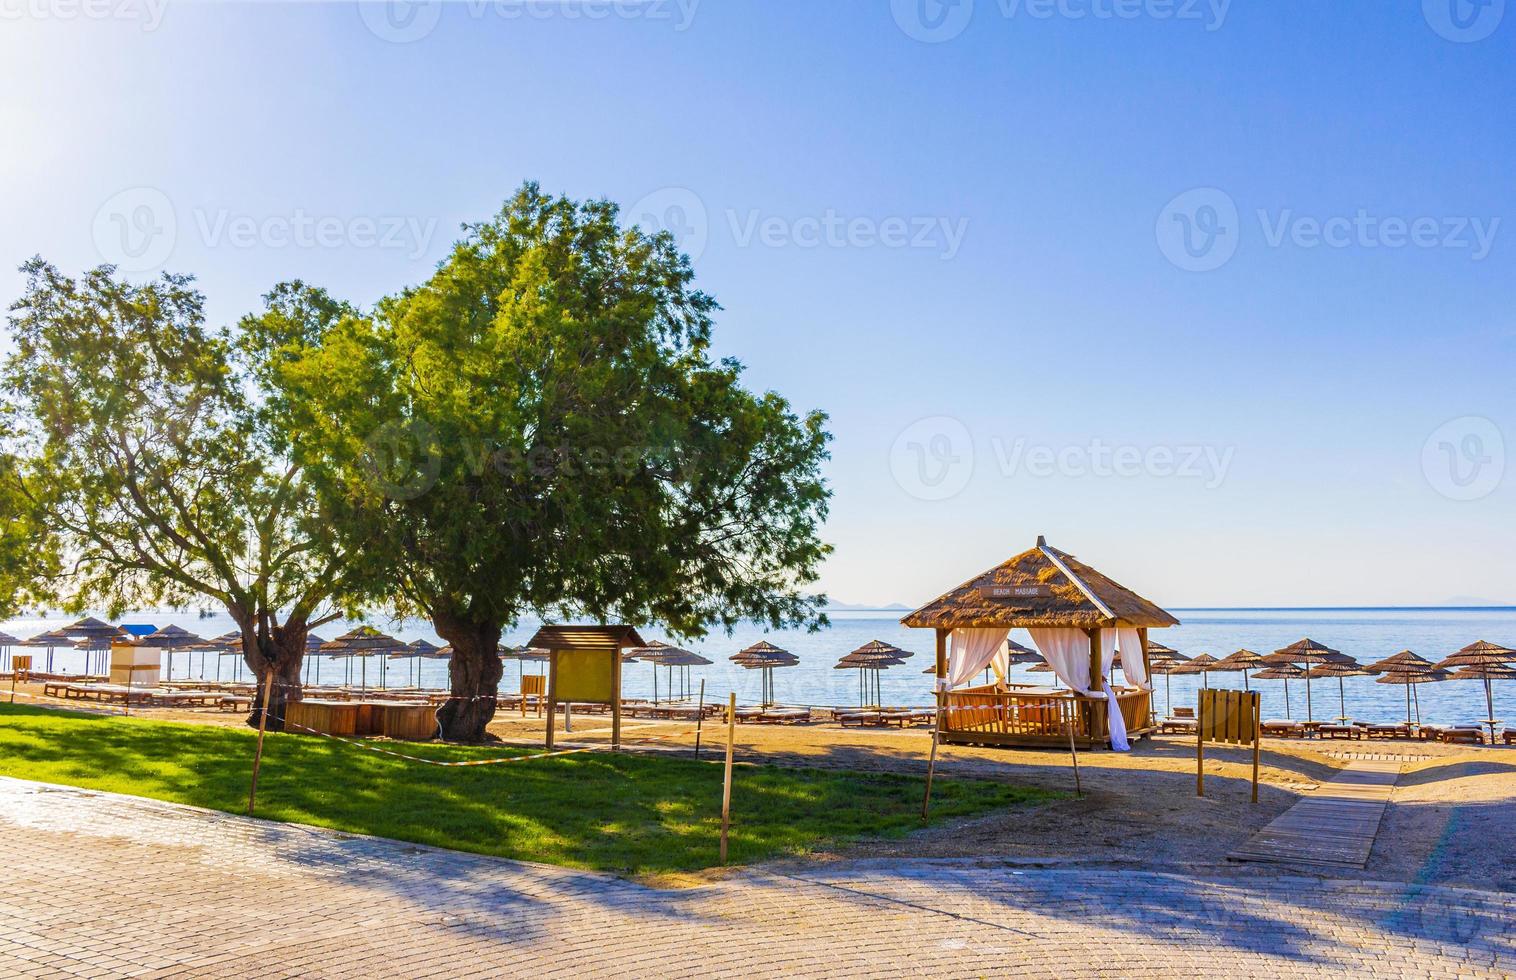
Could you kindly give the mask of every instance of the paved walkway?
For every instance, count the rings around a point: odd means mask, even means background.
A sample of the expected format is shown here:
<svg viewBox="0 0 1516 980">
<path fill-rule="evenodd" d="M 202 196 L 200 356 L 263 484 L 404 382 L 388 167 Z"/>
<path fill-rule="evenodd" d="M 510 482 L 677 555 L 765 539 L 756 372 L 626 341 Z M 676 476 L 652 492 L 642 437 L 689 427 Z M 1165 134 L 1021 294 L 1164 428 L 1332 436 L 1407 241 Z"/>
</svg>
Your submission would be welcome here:
<svg viewBox="0 0 1516 980">
<path fill-rule="evenodd" d="M 1516 972 L 1516 895 L 1251 874 L 1212 880 L 1149 872 L 1094 870 L 1017 870 L 968 862 L 871 862 L 816 866 L 795 873 L 757 868 L 700 888 L 661 892 L 606 876 L 498 860 L 192 810 L 128 798 L 0 778 L 0 977 L 485 977 L 520 970 L 535 978 L 618 974 L 661 977 L 850 976 L 1259 976 L 1341 974 L 1359 976 L 1498 975 Z"/>
<path fill-rule="evenodd" d="M 1352 761 L 1334 777 L 1282 813 L 1229 856 L 1233 860 L 1321 868 L 1364 868 L 1368 861 L 1386 807 L 1401 770 L 1399 761 Z"/>
</svg>

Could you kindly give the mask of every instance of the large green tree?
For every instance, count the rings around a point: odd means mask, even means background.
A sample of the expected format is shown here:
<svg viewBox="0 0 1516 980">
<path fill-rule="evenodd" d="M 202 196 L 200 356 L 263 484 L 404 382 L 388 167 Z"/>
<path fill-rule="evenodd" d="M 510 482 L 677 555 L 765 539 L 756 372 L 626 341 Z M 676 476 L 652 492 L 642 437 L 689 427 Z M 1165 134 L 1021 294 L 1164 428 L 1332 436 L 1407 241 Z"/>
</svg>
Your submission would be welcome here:
<svg viewBox="0 0 1516 980">
<path fill-rule="evenodd" d="M 5 418 L 0 415 L 0 619 L 9 618 L 28 606 L 45 599 L 45 586 L 55 572 L 57 556 L 55 547 L 30 498 L 29 489 L 24 482 L 24 467 L 21 459 L 8 450 L 14 437 Z"/>
<path fill-rule="evenodd" d="M 739 365 L 709 353 L 715 300 L 694 287 L 692 267 L 669 236 L 621 226 L 614 203 L 550 197 L 528 183 L 491 220 L 472 226 L 430 280 L 382 301 L 371 315 L 337 317 L 321 335 L 287 336 L 268 380 L 303 438 L 294 452 L 317 484 L 324 512 L 343 548 L 402 613 L 424 613 L 453 648 L 450 699 L 438 713 L 447 738 L 483 739 L 502 670 L 496 651 L 502 630 L 524 616 L 663 624 L 675 636 L 693 636 L 749 618 L 778 626 L 825 622 L 807 589 L 828 549 L 817 536 L 829 496 L 820 474 L 829 439 L 820 412 L 798 416 L 777 393 L 754 393 L 741 386 Z"/>
<path fill-rule="evenodd" d="M 206 328 L 202 297 L 188 277 L 168 275 L 142 285 L 125 282 L 107 265 L 73 280 L 39 258 L 25 264 L 26 292 L 10 308 L 9 325 L 16 349 L 3 366 L 3 387 L 18 430 L 20 480 L 28 508 L 49 534 L 61 564 L 44 588 L 68 608 L 102 607 L 115 616 L 129 608 L 214 602 L 224 607 L 242 631 L 244 658 L 259 679 L 274 678 L 273 692 L 260 691 L 253 718 L 267 693 L 274 727 L 279 728 L 284 700 L 297 696 L 307 631 L 339 612 L 333 605 L 346 580 L 341 555 L 316 514 L 312 488 L 292 459 L 276 409 L 257 398 L 256 378 L 263 365 L 261 349 L 232 333 Z M 270 308 L 269 318 L 336 315 L 332 308 L 309 308 L 282 296 Z"/>
</svg>

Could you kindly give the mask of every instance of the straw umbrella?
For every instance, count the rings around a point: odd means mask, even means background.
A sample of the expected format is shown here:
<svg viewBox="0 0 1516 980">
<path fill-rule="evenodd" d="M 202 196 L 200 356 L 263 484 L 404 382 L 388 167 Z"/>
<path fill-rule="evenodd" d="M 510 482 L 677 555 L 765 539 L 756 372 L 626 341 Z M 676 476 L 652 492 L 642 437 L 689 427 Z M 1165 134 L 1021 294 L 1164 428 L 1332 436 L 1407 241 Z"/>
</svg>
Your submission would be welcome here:
<svg viewBox="0 0 1516 980">
<path fill-rule="evenodd" d="M 172 659 L 174 650 L 188 650 L 200 648 L 205 642 L 203 638 L 180 627 L 171 624 L 146 635 L 139 640 L 140 645 L 163 650 L 167 661 L 166 680 L 172 680 Z"/>
<path fill-rule="evenodd" d="M 1206 653 L 1202 653 L 1172 669 L 1169 673 L 1184 675 L 1198 674 L 1202 676 L 1203 687 L 1208 687 L 1208 674 L 1220 661 Z"/>
<path fill-rule="evenodd" d="M 798 657 L 765 641 L 761 641 L 728 658 L 746 669 L 762 671 L 762 705 L 766 707 L 772 704 L 773 684 L 773 673 L 774 668 L 794 666 L 799 663 Z"/>
<path fill-rule="evenodd" d="M 865 672 L 873 671 L 872 691 L 875 695 L 877 704 L 882 704 L 881 671 L 891 666 L 899 665 L 914 654 L 879 640 L 873 640 L 840 659 L 834 669 L 859 669 L 860 697 L 860 706 L 865 705 Z"/>
<path fill-rule="evenodd" d="M 438 652 L 443 648 L 424 639 L 417 639 L 407 644 L 403 650 L 388 654 L 390 659 L 404 659 L 412 662 L 414 677 L 408 671 L 408 680 L 413 680 L 416 687 L 420 688 L 420 668 L 421 660 L 427 658 L 435 659 Z"/>
<path fill-rule="evenodd" d="M 654 702 L 659 703 L 659 694 L 657 670 L 662 663 L 664 657 L 674 651 L 690 653 L 663 641 L 654 640 L 641 647 L 630 648 L 624 651 L 624 657 L 633 662 L 637 661 L 649 663 L 652 667 Z M 670 690 L 670 698 L 672 701 L 672 691 Z"/>
<path fill-rule="evenodd" d="M 45 672 L 51 673 L 53 666 L 53 655 L 54 649 L 60 646 L 72 645 L 71 639 L 60 630 L 54 630 L 35 635 L 15 645 L 28 648 L 47 649 Z"/>
<path fill-rule="evenodd" d="M 1172 715 L 1171 683 L 1170 676 L 1178 668 L 1188 661 L 1187 657 L 1170 648 L 1150 641 L 1148 645 L 1149 661 L 1148 665 L 1151 673 L 1162 674 L 1165 678 L 1166 713 Z"/>
<path fill-rule="evenodd" d="M 1284 681 L 1284 691 L 1286 706 L 1285 716 L 1292 719 L 1289 690 L 1289 680 L 1303 678 L 1305 674 L 1305 669 L 1289 664 L 1275 664 L 1264 670 L 1258 671 L 1253 674 L 1253 679 L 1270 680 L 1278 679 Z"/>
<path fill-rule="evenodd" d="M 0 632 L 0 653 L 4 654 L 5 669 L 9 670 L 11 665 L 10 652 L 10 647 L 21 645 L 21 640 L 4 632 Z"/>
<path fill-rule="evenodd" d="M 671 701 L 673 697 L 673 678 L 676 667 L 680 670 L 681 684 L 681 698 L 689 699 L 689 668 L 696 666 L 708 666 L 714 662 L 694 652 L 678 648 L 669 648 L 660 659 L 659 663 L 668 669 L 668 687 Z"/>
<path fill-rule="evenodd" d="M 1306 637 L 1267 656 L 1263 659 L 1272 666 L 1287 665 L 1302 667 L 1306 682 L 1308 705 L 1308 722 L 1313 720 L 1309 666 L 1343 660 L 1345 656 L 1337 651 Z"/>
<path fill-rule="evenodd" d="M 1509 676 L 1498 668 L 1508 667 L 1516 661 L 1516 651 L 1482 640 L 1467 646 L 1437 663 L 1436 668 L 1454 671 L 1450 679 L 1474 679 L 1483 680 L 1487 704 L 1487 717 L 1484 722 L 1490 727 L 1492 745 L 1495 738 L 1495 724 L 1491 681 Z"/>
<path fill-rule="evenodd" d="M 1423 661 L 1424 665 L 1404 664 L 1381 668 L 1378 672 L 1382 676 L 1376 677 L 1376 684 L 1400 684 L 1406 688 L 1406 725 L 1412 724 L 1412 700 L 1416 685 L 1444 681 L 1452 676 L 1449 672 L 1437 669 L 1428 662 Z M 1415 723 L 1420 725 L 1419 706 L 1419 693 L 1415 695 L 1416 709 Z M 1371 669 L 1376 665 L 1369 665 Z"/>
<path fill-rule="evenodd" d="M 319 686 L 320 656 L 320 647 L 328 641 L 314 633 L 307 633 L 304 655 L 304 662 L 306 683 L 310 682 L 311 667 L 314 661 L 315 683 Z"/>
<path fill-rule="evenodd" d="M 384 654 L 404 649 L 405 643 L 370 626 L 362 626 L 320 646 L 321 652 L 340 657 L 356 657 L 360 658 L 361 682 L 360 696 L 366 695 L 366 661 L 370 656 Z"/>
<path fill-rule="evenodd" d="M 1226 672 L 1242 672 L 1244 677 L 1244 690 L 1250 690 L 1248 671 L 1260 669 L 1267 666 L 1265 659 L 1261 654 L 1245 649 L 1240 649 L 1220 660 L 1210 669 L 1217 671 Z"/>
<path fill-rule="evenodd" d="M 1343 678 L 1347 676 L 1365 676 L 1372 673 L 1356 662 L 1349 659 L 1345 661 L 1333 661 L 1320 664 L 1306 672 L 1307 679 L 1318 677 L 1336 677 L 1339 682 L 1339 715 L 1336 720 L 1343 723 L 1351 719 L 1345 714 L 1345 694 Z"/>
</svg>

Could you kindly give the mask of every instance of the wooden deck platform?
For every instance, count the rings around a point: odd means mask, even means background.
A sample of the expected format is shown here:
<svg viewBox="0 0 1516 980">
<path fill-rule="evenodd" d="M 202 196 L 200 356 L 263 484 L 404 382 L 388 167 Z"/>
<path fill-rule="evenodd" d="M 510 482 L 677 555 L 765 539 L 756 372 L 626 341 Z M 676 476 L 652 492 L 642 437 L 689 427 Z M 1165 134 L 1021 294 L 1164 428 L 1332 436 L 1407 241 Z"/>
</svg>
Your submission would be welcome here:
<svg viewBox="0 0 1516 980">
<path fill-rule="evenodd" d="M 1287 810 L 1230 855 L 1228 860 L 1337 868 L 1344 867 L 1365 868 L 1386 805 L 1401 770 L 1401 762 L 1357 760 L 1349 763 L 1337 776 Z"/>
</svg>

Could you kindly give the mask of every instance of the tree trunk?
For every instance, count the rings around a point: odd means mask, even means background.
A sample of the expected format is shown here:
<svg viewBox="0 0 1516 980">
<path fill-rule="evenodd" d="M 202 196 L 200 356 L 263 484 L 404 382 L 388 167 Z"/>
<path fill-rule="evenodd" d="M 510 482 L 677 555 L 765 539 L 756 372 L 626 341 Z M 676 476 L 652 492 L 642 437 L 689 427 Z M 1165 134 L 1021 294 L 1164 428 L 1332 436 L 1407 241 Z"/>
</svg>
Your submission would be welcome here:
<svg viewBox="0 0 1516 980">
<path fill-rule="evenodd" d="M 257 691 L 246 724 L 256 729 L 261 722 L 264 699 L 268 697 L 269 713 L 266 730 L 277 732 L 284 731 L 285 706 L 291 702 L 298 702 L 303 696 L 301 676 L 308 626 L 304 620 L 292 620 L 281 626 L 275 626 L 262 638 L 251 622 L 242 625 L 244 658 L 257 680 Z M 266 690 L 266 682 L 272 669 L 274 684 L 272 692 Z"/>
<path fill-rule="evenodd" d="M 503 673 L 503 665 L 497 653 L 502 624 L 473 622 L 456 616 L 433 612 L 433 623 L 438 635 L 448 641 L 454 651 L 449 664 L 451 697 L 437 711 L 437 720 L 444 740 L 474 743 L 487 739 L 486 727 L 496 711 L 499 682 Z"/>
</svg>

